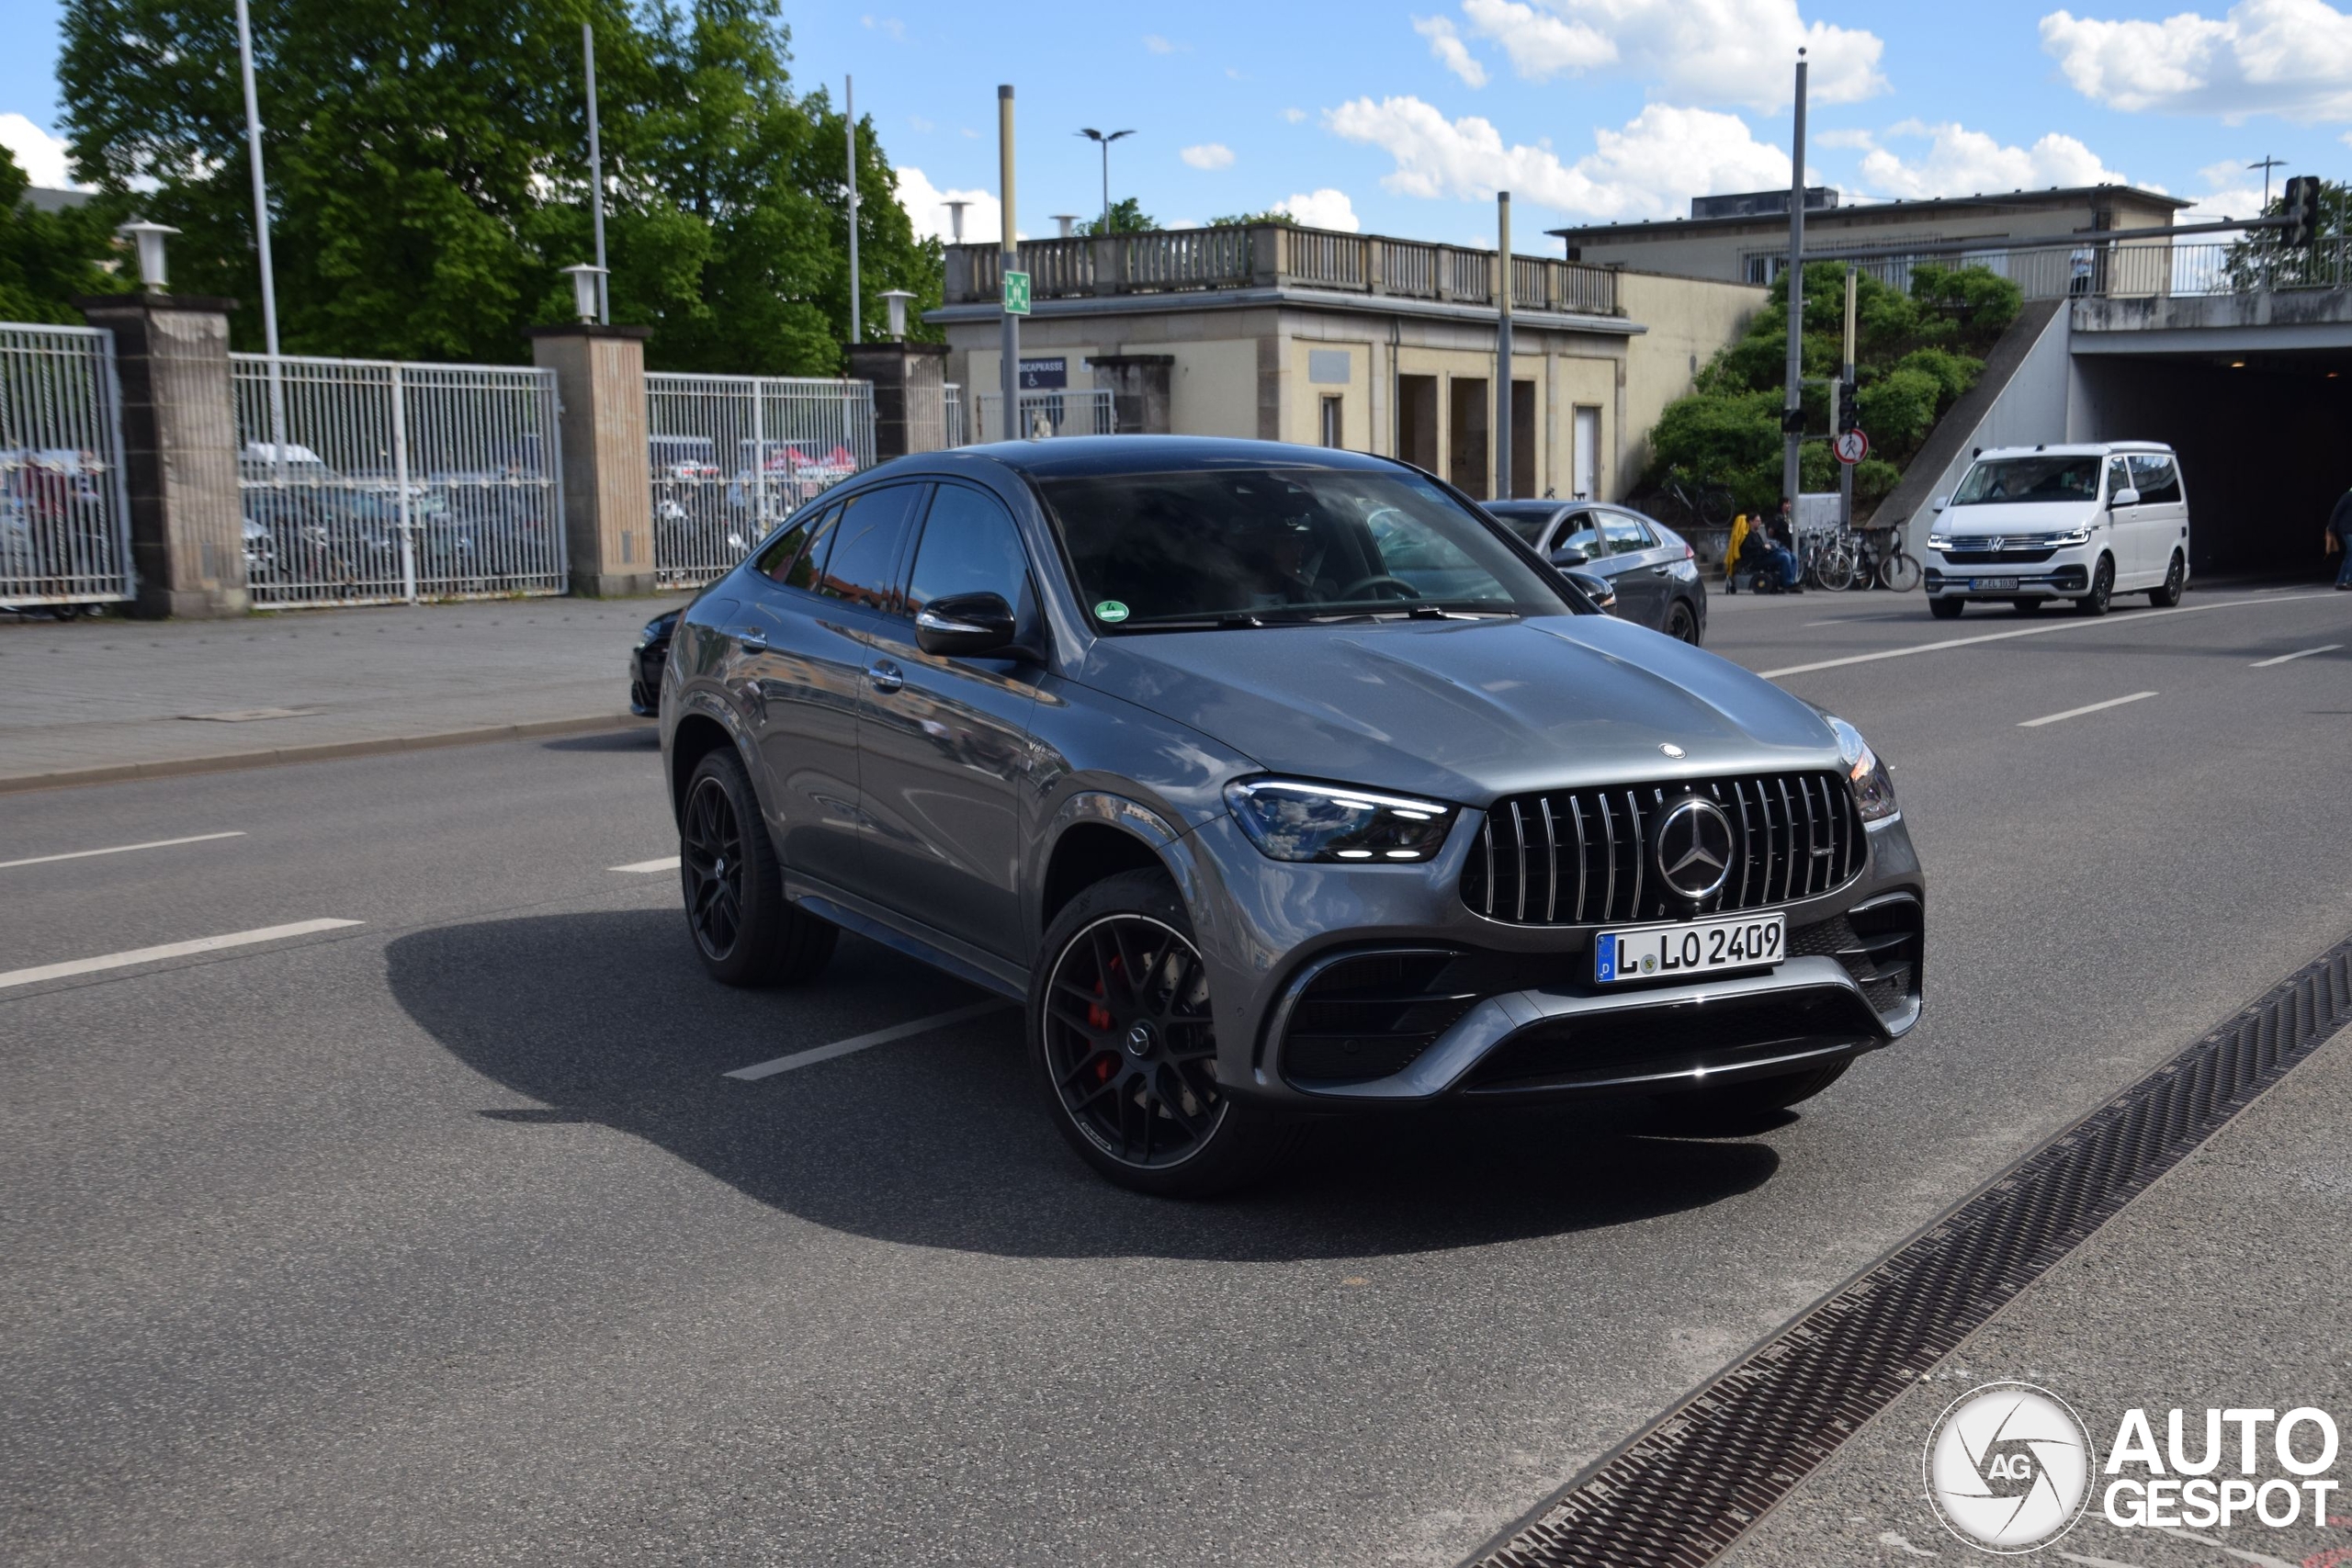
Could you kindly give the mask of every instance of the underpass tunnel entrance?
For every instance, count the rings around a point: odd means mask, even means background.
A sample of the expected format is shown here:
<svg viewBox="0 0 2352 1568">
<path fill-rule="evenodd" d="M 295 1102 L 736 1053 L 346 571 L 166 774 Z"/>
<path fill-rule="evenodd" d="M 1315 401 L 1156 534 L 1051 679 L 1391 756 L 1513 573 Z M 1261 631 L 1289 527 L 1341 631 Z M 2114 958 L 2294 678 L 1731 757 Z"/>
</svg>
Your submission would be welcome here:
<svg viewBox="0 0 2352 1568">
<path fill-rule="evenodd" d="M 2211 354 L 2079 353 L 2073 358 L 2077 391 L 2075 440 L 2148 439 L 2168 443 L 2178 454 L 2191 509 L 2193 573 L 2332 577 L 2336 562 L 2324 553 L 2323 535 L 2329 510 L 2352 483 L 2352 348 Z"/>
</svg>

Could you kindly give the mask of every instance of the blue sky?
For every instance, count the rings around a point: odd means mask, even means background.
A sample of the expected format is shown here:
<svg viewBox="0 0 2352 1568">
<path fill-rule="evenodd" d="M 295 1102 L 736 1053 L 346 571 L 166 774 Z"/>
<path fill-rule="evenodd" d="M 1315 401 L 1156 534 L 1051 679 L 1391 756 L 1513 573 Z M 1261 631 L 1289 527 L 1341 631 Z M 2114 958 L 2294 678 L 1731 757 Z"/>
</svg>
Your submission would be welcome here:
<svg viewBox="0 0 2352 1568">
<path fill-rule="evenodd" d="M 797 80 L 804 90 L 854 73 L 858 110 L 874 118 L 919 228 L 944 228 L 946 196 L 976 195 L 970 236 L 993 232 L 995 85 L 1015 83 L 1020 118 L 1020 223 L 1024 233 L 1051 233 L 1054 212 L 1091 213 L 1100 203 L 1099 164 L 1078 127 L 1136 130 L 1113 151 L 1113 188 L 1167 223 L 1284 204 L 1307 220 L 1416 237 L 1474 241 L 1490 234 L 1492 190 L 1513 189 L 1523 250 L 1539 250 L 1542 227 L 1686 212 L 1690 195 L 1786 183 L 1790 64 L 1802 43 L 1813 62 L 1809 174 L 1858 199 L 2130 179 L 2241 216 L 2255 207 L 2263 175 L 2242 165 L 2267 154 L 2335 179 L 2352 172 L 2352 14 L 2318 0 L 2067 0 L 2067 5 L 1800 5 L 1797 0 L 1448 0 L 1392 6 L 1379 3 L 980 6 L 918 0 L 842 1 L 789 10 Z M 50 0 L 0 0 L 12 48 L 0 62 L 0 137 L 38 170 L 41 137 L 61 131 L 53 73 L 58 6 Z"/>
</svg>

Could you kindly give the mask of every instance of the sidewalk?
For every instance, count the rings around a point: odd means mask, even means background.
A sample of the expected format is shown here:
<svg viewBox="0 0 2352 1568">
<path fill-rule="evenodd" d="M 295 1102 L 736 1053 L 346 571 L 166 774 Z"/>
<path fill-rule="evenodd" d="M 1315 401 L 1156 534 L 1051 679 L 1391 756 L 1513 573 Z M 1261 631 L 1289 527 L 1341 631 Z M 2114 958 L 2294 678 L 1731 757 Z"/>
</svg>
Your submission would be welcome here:
<svg viewBox="0 0 2352 1568">
<path fill-rule="evenodd" d="M 48 776 L 120 769 L 121 774 L 244 764 L 310 748 L 390 749 L 520 726 L 551 728 L 628 723 L 626 660 L 639 626 L 691 596 L 684 593 L 612 602 L 563 598 L 266 614 L 223 622 L 54 621 L 0 622 L 0 791 L 71 781 Z"/>
</svg>

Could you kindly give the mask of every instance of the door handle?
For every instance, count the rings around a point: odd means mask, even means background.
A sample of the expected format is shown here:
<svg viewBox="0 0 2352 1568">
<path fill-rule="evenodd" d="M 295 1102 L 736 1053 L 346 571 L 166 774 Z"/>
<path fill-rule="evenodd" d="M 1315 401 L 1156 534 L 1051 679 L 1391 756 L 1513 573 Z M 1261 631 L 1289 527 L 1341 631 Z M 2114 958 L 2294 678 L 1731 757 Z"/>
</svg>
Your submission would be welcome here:
<svg viewBox="0 0 2352 1568">
<path fill-rule="evenodd" d="M 1653 575 L 1661 576 L 1670 575 L 1670 564 L 1659 564 L 1652 567 L 1650 570 Z"/>
<path fill-rule="evenodd" d="M 739 645 L 745 652 L 763 653 L 769 649 L 769 641 L 764 632 L 755 628 L 747 627 L 738 637 Z"/>
<path fill-rule="evenodd" d="M 884 660 L 869 667 L 865 672 L 877 691 L 886 694 L 894 693 L 901 689 L 904 683 L 903 674 L 895 664 Z"/>
</svg>

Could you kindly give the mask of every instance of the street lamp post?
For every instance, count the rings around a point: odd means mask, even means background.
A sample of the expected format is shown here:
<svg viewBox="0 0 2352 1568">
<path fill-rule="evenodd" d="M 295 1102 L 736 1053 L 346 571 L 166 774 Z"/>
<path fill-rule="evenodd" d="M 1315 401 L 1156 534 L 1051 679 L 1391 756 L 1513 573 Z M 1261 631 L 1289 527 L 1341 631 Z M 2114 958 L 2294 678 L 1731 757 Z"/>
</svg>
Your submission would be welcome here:
<svg viewBox="0 0 2352 1568">
<path fill-rule="evenodd" d="M 1102 150 L 1102 197 L 1101 226 L 1100 232 L 1106 235 L 1111 231 L 1111 203 L 1108 192 L 1108 151 L 1112 142 L 1136 133 L 1133 130 L 1122 130 L 1106 133 L 1092 128 L 1080 130 L 1079 134 L 1096 142 Z"/>
</svg>

